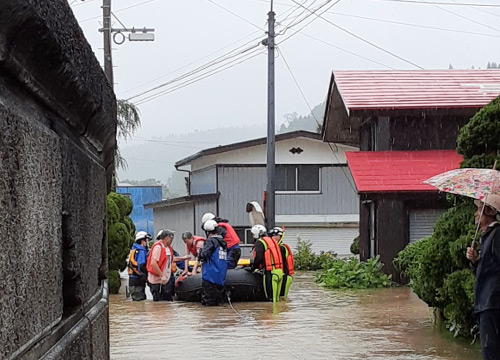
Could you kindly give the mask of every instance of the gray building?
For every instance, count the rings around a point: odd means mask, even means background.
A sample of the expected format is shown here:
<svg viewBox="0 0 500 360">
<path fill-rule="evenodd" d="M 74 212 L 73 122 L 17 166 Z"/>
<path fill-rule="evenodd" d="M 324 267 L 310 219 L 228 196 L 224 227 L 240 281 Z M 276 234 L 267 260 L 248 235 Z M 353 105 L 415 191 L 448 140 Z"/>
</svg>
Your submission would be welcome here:
<svg viewBox="0 0 500 360">
<path fill-rule="evenodd" d="M 358 199 L 345 157 L 345 151 L 357 151 L 354 147 L 337 144 L 328 144 L 323 142 L 320 134 L 302 131 L 276 135 L 276 224 L 285 227 L 285 239 L 294 249 L 298 238 L 311 241 L 315 252 L 323 250 L 345 255 L 349 253 L 349 246 L 358 234 L 359 210 Z M 178 235 L 174 241 L 174 248 L 181 253 L 184 249 L 179 233 L 187 231 L 202 235 L 200 219 L 205 212 L 211 212 L 229 220 L 240 237 L 243 256 L 249 256 L 253 243 L 250 232 L 251 227 L 245 205 L 251 201 L 257 201 L 262 204 L 266 185 L 266 138 L 253 140 L 207 149 L 178 161 L 175 165 L 177 170 L 187 172 L 190 195 L 145 205 L 153 209 L 154 215 L 155 233 L 162 228 L 169 228 L 177 231 Z"/>
</svg>

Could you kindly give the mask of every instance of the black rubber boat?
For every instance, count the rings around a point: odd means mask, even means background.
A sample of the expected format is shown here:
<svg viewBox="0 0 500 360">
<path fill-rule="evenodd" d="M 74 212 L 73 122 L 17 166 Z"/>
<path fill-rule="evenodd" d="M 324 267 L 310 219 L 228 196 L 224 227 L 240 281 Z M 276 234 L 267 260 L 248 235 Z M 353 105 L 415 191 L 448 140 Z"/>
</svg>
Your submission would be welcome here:
<svg viewBox="0 0 500 360">
<path fill-rule="evenodd" d="M 251 273 L 243 269 L 232 269 L 227 271 L 226 280 L 226 291 L 229 291 L 231 302 L 252 301 L 266 301 L 263 285 L 263 279 L 261 274 L 257 273 Z M 176 283 L 175 292 L 177 300 L 191 302 L 201 302 L 201 292 L 202 278 L 201 273 L 192 276 L 178 279 Z"/>
</svg>

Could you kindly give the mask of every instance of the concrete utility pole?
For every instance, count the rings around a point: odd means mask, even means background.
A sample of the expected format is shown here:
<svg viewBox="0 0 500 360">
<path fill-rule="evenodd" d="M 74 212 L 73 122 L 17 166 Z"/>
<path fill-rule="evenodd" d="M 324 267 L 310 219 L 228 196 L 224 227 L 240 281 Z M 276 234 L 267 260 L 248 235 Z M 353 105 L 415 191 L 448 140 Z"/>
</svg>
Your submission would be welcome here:
<svg viewBox="0 0 500 360">
<path fill-rule="evenodd" d="M 103 0 L 103 6 L 102 4 L 103 14 L 103 28 L 102 28 L 104 44 L 104 68 L 107 79 L 112 89 L 114 87 L 113 72 L 112 64 L 111 45 L 111 0 Z"/>
<path fill-rule="evenodd" d="M 267 40 L 268 52 L 268 111 L 267 146 L 267 165 L 266 169 L 267 175 L 266 204 L 266 217 L 268 230 L 274 228 L 275 224 L 275 97 L 274 78 L 275 72 L 274 68 L 275 50 L 275 34 L 274 29 L 275 21 L 273 9 L 273 0 L 271 0 L 271 8 L 268 14 L 268 36 Z"/>
</svg>

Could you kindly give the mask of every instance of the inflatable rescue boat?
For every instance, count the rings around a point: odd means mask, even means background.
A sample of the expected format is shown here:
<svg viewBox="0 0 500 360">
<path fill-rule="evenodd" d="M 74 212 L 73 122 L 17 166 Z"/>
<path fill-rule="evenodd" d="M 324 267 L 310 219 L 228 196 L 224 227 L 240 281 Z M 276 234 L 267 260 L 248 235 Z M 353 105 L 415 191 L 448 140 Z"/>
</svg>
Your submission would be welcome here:
<svg viewBox="0 0 500 360">
<path fill-rule="evenodd" d="M 227 271 L 225 288 L 229 295 L 231 302 L 252 301 L 266 301 L 263 285 L 263 279 L 261 274 L 257 273 L 252 273 L 244 269 L 231 269 Z M 175 292 L 177 300 L 189 302 L 201 302 L 202 275 L 199 273 L 195 275 L 187 277 L 181 277 L 176 281 Z"/>
</svg>

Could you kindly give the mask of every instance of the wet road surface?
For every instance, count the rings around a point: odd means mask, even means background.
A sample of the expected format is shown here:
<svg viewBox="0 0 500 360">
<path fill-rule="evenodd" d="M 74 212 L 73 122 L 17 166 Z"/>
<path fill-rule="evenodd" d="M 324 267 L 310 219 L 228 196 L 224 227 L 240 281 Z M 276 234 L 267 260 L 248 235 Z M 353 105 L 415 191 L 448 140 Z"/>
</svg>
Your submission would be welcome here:
<svg viewBox="0 0 500 360">
<path fill-rule="evenodd" d="M 214 308 L 206 308 L 197 303 L 167 302 L 155 303 L 151 301 L 135 302 L 126 300 L 123 295 L 110 295 L 110 338 L 112 359 L 189 359 L 193 358 L 218 359 L 374 359 L 422 360 L 433 359 L 473 360 L 480 359 L 479 349 L 464 342 L 458 342 L 443 338 L 432 326 L 429 309 L 406 287 L 399 288 L 355 291 L 335 291 L 325 290 L 314 283 L 311 272 L 295 276 L 289 300 L 274 305 L 270 303 L 233 303 L 234 310 L 227 304 Z"/>
</svg>

